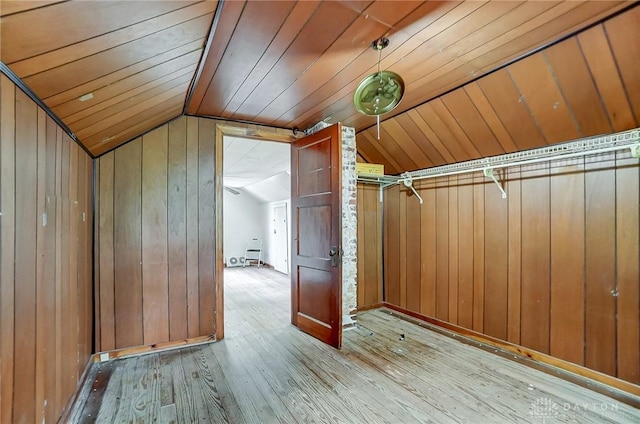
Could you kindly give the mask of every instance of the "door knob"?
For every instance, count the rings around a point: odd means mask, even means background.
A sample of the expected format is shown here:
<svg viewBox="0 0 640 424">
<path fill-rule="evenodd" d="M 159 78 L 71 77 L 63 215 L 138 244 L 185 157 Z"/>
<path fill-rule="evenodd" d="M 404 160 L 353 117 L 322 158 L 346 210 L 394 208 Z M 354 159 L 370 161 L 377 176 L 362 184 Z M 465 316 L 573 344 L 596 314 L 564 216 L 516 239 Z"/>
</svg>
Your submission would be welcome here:
<svg viewBox="0 0 640 424">
<path fill-rule="evenodd" d="M 337 246 L 332 246 L 329 252 L 329 256 L 331 257 L 333 267 L 337 267 L 340 254 L 340 252 Z"/>
</svg>

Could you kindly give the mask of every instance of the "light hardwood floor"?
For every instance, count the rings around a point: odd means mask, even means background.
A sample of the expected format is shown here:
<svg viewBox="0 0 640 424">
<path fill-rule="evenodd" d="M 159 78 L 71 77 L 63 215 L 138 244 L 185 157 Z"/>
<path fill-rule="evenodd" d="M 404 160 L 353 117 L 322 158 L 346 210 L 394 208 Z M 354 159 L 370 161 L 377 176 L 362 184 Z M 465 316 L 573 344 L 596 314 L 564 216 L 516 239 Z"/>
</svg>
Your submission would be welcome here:
<svg viewBox="0 0 640 424">
<path fill-rule="evenodd" d="M 340 352 L 312 339 L 289 324 L 289 278 L 268 268 L 230 268 L 225 271 L 225 340 L 217 342 L 96 364 L 93 370 L 87 402 L 78 409 L 79 422 L 120 423 L 138 422 L 213 423 L 423 423 L 640 423 L 640 411 L 599 394 L 392 316 L 379 309 L 358 315 L 358 327 L 344 333 L 344 347 Z"/>
</svg>

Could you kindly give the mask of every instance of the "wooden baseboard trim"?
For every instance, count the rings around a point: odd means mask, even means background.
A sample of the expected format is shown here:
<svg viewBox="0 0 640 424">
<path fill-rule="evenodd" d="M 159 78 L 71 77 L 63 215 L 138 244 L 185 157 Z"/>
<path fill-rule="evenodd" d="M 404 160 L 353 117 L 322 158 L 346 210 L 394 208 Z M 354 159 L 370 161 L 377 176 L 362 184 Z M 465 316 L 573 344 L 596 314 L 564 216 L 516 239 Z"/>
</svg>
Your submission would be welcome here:
<svg viewBox="0 0 640 424">
<path fill-rule="evenodd" d="M 208 336 L 202 336 L 174 341 L 162 342 L 150 345 L 146 345 L 100 352 L 93 355 L 93 362 L 100 362 L 127 357 L 135 356 L 173 349 L 197 345 L 211 342 L 217 340 L 215 336 L 210 335 Z"/>
<path fill-rule="evenodd" d="M 362 306 L 357 308 L 356 312 L 363 312 L 368 310 L 377 309 L 378 309 L 385 306 L 386 305 L 382 302 L 380 302 L 370 305 Z M 357 315 L 356 318 L 357 320 Z"/>
<path fill-rule="evenodd" d="M 640 408 L 640 386 L 584 367 L 570 362 L 511 343 L 501 340 L 431 317 L 404 309 L 392 304 L 385 302 L 381 306 L 381 310 L 405 320 L 427 328 L 465 343 L 518 362 L 605 395 L 636 408 Z"/>
</svg>

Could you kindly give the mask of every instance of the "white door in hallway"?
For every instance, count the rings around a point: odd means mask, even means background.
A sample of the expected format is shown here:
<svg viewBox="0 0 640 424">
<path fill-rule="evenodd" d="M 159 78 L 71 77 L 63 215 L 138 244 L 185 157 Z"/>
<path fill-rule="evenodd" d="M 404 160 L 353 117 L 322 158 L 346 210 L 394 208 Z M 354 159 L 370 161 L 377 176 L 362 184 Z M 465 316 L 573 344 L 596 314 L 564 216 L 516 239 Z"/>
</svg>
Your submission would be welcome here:
<svg viewBox="0 0 640 424">
<path fill-rule="evenodd" d="M 274 243 L 274 247 L 273 251 L 274 255 L 273 262 L 274 269 L 280 272 L 287 274 L 289 273 L 288 266 L 288 225 L 286 204 L 276 206 L 273 208 L 274 230 L 273 239 Z"/>
</svg>

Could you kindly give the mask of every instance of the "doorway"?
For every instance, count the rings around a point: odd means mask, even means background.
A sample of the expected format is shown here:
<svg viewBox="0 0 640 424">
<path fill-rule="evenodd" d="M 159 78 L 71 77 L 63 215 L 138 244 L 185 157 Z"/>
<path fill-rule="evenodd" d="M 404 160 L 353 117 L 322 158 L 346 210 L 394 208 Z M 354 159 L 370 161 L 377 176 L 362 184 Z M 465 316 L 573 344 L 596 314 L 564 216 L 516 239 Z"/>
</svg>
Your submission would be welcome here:
<svg viewBox="0 0 640 424">
<path fill-rule="evenodd" d="M 356 291 L 356 206 L 355 165 L 356 159 L 355 132 L 353 128 L 342 127 L 341 147 L 343 162 L 341 167 L 343 175 L 342 199 L 342 244 L 344 251 L 340 251 L 342 258 L 342 292 L 339 296 L 342 300 L 342 327 L 352 329 L 355 310 L 357 306 Z M 223 170 L 228 176 L 229 165 L 223 167 L 223 158 L 227 159 L 231 156 L 225 147 L 224 138 L 229 137 L 240 137 L 249 136 L 254 138 L 248 140 L 258 143 L 265 143 L 271 140 L 281 140 L 274 143 L 285 146 L 290 155 L 291 142 L 296 138 L 288 134 L 274 133 L 256 129 L 240 128 L 235 126 L 218 124 L 216 130 L 216 198 L 222 200 L 216 203 L 216 252 L 215 281 L 219 282 L 216 289 L 217 296 L 216 329 L 216 336 L 220 339 L 224 337 L 224 322 L 225 300 L 222 295 L 225 291 L 224 273 L 225 267 L 225 261 L 228 254 L 223 247 L 223 211 L 224 207 L 223 193 L 230 190 L 223 190 L 223 186 L 236 191 L 241 192 L 231 186 L 228 179 L 223 178 Z M 277 176 L 283 179 L 290 194 L 292 176 L 287 173 Z M 288 203 L 287 212 L 290 226 L 293 208 Z M 290 259 L 287 268 L 293 268 Z M 253 192 L 258 198 L 261 193 Z M 259 158 L 255 163 L 261 163 Z M 291 160 L 286 160 L 289 165 Z M 290 245 L 287 250 L 292 250 Z M 292 236 L 290 231 L 288 237 Z"/>
<path fill-rule="evenodd" d="M 289 261 L 287 247 L 288 228 L 287 205 L 290 200 L 290 147 L 288 143 L 273 142 L 235 137 L 223 136 L 223 146 L 222 177 L 223 185 L 223 249 L 224 263 L 226 267 L 247 267 L 250 263 L 244 263 L 246 246 L 249 244 L 261 246 L 260 259 L 260 266 L 270 267 L 287 274 Z M 279 216 L 275 222 L 275 213 L 282 214 L 283 210 L 285 215 Z M 251 265 L 257 265 L 257 261 L 252 261 Z"/>
</svg>

